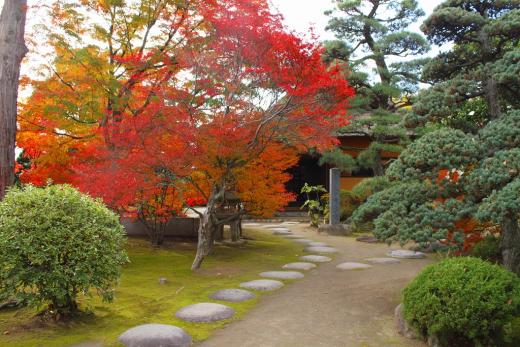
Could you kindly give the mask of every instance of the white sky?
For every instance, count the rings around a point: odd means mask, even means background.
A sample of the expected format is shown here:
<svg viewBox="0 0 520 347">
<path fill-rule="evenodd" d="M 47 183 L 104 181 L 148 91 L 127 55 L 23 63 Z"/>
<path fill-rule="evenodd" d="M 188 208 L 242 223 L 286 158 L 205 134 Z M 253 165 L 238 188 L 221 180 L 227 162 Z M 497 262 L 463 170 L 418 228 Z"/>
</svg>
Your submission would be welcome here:
<svg viewBox="0 0 520 347">
<path fill-rule="evenodd" d="M 334 34 L 324 31 L 328 21 L 328 17 L 323 14 L 327 10 L 334 9 L 334 0 L 268 0 L 272 3 L 273 7 L 278 9 L 285 18 L 285 24 L 291 29 L 295 30 L 300 33 L 307 33 L 309 28 L 314 26 L 315 34 L 319 35 L 322 40 L 334 39 Z M 419 5 L 425 12 L 427 17 L 432 12 L 435 7 L 445 0 L 418 0 Z M 423 20 L 419 20 L 411 29 L 419 31 L 419 27 Z"/>
</svg>

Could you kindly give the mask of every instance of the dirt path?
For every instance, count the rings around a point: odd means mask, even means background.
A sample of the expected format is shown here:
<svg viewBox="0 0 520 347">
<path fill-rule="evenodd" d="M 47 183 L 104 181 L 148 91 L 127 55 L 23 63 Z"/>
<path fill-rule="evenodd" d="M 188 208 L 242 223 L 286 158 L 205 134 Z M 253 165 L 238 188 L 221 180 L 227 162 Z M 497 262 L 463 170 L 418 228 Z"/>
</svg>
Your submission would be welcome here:
<svg viewBox="0 0 520 347">
<path fill-rule="evenodd" d="M 335 268 L 338 263 L 349 261 L 362 262 L 367 257 L 385 257 L 390 247 L 383 244 L 369 244 L 358 242 L 351 238 L 319 235 L 313 230 L 300 226 L 287 226 L 293 231 L 316 241 L 323 241 L 339 250 L 332 262 L 319 265 L 317 269 L 305 272 L 305 278 L 289 284 L 284 288 L 262 298 L 261 302 L 241 320 L 232 323 L 217 332 L 208 340 L 196 346 L 201 347 L 313 347 L 317 346 L 338 347 L 348 347 L 425 346 L 422 342 L 409 340 L 396 333 L 393 316 L 394 309 L 399 302 L 401 290 L 417 273 L 422 267 L 432 261 L 427 259 L 415 260 L 402 260 L 400 264 L 388 265 L 375 265 L 369 269 L 353 271 L 342 271 Z"/>
</svg>

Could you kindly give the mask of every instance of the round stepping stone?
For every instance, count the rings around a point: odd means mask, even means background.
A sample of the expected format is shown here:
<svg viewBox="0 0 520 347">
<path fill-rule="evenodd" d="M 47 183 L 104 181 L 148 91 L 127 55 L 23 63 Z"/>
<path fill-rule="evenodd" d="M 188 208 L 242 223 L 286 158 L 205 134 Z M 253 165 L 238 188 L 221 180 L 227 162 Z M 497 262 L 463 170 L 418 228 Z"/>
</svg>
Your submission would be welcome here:
<svg viewBox="0 0 520 347">
<path fill-rule="evenodd" d="M 255 280 L 247 282 L 240 283 L 240 287 L 247 289 L 255 290 L 260 291 L 271 291 L 276 290 L 284 286 L 282 282 L 274 280 L 262 279 L 260 280 Z"/>
<path fill-rule="evenodd" d="M 309 243 L 309 246 L 314 247 L 331 247 L 326 244 L 327 243 L 321 242 L 313 242 Z"/>
<path fill-rule="evenodd" d="M 283 236 L 288 239 L 303 239 L 304 237 L 305 236 L 291 234 Z"/>
<path fill-rule="evenodd" d="M 361 236 L 356 238 L 356 241 L 370 243 L 378 243 L 379 241 L 378 239 L 372 236 Z"/>
<path fill-rule="evenodd" d="M 292 262 L 294 263 L 289 263 L 285 265 L 282 267 L 283 269 L 292 270 L 309 270 L 313 269 L 317 267 L 315 264 L 307 262 Z"/>
<path fill-rule="evenodd" d="M 282 228 L 287 229 L 286 226 L 282 225 L 267 225 L 269 226 L 265 226 L 265 228 L 270 229 Z"/>
<path fill-rule="evenodd" d="M 275 231 L 283 231 L 290 232 L 290 229 L 281 227 L 282 228 L 270 228 L 270 230 Z"/>
<path fill-rule="evenodd" d="M 333 260 L 329 257 L 320 255 L 308 255 L 300 257 L 300 260 L 307 262 L 321 263 L 328 262 L 332 261 Z"/>
<path fill-rule="evenodd" d="M 401 262 L 397 259 L 393 258 L 388 258 L 382 257 L 384 258 L 372 258 L 364 259 L 368 262 L 372 264 L 397 264 Z"/>
<path fill-rule="evenodd" d="M 241 289 L 223 289 L 225 290 L 220 290 L 210 295 L 210 299 L 232 302 L 241 302 L 249 300 L 255 298 L 256 296 L 255 294 L 249 291 Z"/>
<path fill-rule="evenodd" d="M 289 231 L 280 231 L 278 230 L 273 232 L 273 235 L 286 236 L 291 235 L 293 234 Z"/>
<path fill-rule="evenodd" d="M 119 336 L 118 341 L 127 347 L 155 347 L 159 346 L 168 347 L 186 347 L 191 346 L 192 340 L 190 336 L 182 329 L 173 325 L 155 324 L 145 324 L 130 329 Z"/>
<path fill-rule="evenodd" d="M 418 259 L 425 258 L 426 255 L 424 254 L 425 253 L 408 250 L 393 250 L 388 253 L 388 257 L 403 259 Z"/>
<path fill-rule="evenodd" d="M 294 271 L 267 271 L 269 272 L 264 272 L 260 273 L 260 276 L 263 277 L 279 279 L 299 279 L 305 277 L 302 273 Z"/>
<path fill-rule="evenodd" d="M 254 227 L 261 226 L 261 224 L 259 223 L 244 223 L 243 225 L 247 227 Z"/>
<path fill-rule="evenodd" d="M 370 268 L 373 266 L 367 264 L 352 262 L 346 262 L 337 265 L 336 268 L 343 270 L 358 270 Z"/>
<path fill-rule="evenodd" d="M 211 303 L 200 303 L 191 305 L 182 308 L 176 312 L 176 317 L 185 321 L 191 322 L 204 323 L 217 321 L 226 319 L 230 318 L 234 315 L 235 311 L 231 308 L 227 306 L 221 304 Z"/>
<path fill-rule="evenodd" d="M 283 222 L 282 224 L 289 225 L 295 225 L 300 224 L 299 222 L 289 221 L 285 221 L 287 222 Z"/>
<path fill-rule="evenodd" d="M 338 250 L 332 247 L 309 247 L 305 248 L 305 251 L 309 253 L 334 253 L 338 252 Z"/>
<path fill-rule="evenodd" d="M 311 243 L 314 241 L 307 239 L 294 239 L 293 241 L 298 243 L 307 244 Z"/>
</svg>

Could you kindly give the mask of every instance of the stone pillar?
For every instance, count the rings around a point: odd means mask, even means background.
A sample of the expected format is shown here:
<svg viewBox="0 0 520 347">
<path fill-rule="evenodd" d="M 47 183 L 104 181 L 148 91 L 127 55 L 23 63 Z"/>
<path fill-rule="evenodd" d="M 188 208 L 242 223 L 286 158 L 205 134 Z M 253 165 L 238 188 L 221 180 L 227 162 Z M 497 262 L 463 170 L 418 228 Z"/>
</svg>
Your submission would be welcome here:
<svg viewBox="0 0 520 347">
<path fill-rule="evenodd" d="M 330 169 L 329 194 L 329 225 L 336 225 L 340 223 L 340 179 L 341 173 L 340 169 L 336 168 Z"/>
</svg>

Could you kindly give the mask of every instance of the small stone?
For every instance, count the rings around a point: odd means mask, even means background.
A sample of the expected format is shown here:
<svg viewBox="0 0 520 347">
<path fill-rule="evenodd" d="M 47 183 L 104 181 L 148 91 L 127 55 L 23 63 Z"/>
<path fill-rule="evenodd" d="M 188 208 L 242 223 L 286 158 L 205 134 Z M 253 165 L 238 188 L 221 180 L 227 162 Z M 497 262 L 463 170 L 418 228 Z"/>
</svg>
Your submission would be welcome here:
<svg viewBox="0 0 520 347">
<path fill-rule="evenodd" d="M 182 329 L 173 325 L 153 324 L 145 324 L 130 329 L 119 336 L 118 341 L 127 347 L 155 347 L 159 346 L 166 347 L 187 347 L 191 345 L 192 341 L 191 337 Z"/>
<path fill-rule="evenodd" d="M 210 295 L 210 299 L 232 302 L 241 302 L 249 300 L 255 298 L 256 296 L 255 294 L 249 291 L 241 289 L 223 289 L 225 290 L 220 290 Z"/>
<path fill-rule="evenodd" d="M 384 258 L 369 258 L 364 260 L 372 264 L 384 264 L 382 265 L 391 264 L 396 264 L 400 263 L 400 260 L 393 258 L 388 258 L 382 257 Z"/>
<path fill-rule="evenodd" d="M 408 322 L 405 320 L 403 310 L 403 306 L 404 305 L 400 304 L 395 308 L 394 315 L 395 323 L 396 323 L 399 334 L 400 334 L 407 338 L 411 339 L 415 339 L 419 338 L 419 337 L 415 330 L 409 326 Z"/>
<path fill-rule="evenodd" d="M 168 283 L 168 282 L 167 278 L 161 277 L 158 282 L 160 283 L 158 284 L 164 285 Z"/>
<path fill-rule="evenodd" d="M 314 247 L 331 247 L 326 244 L 327 243 L 321 242 L 312 242 L 308 244 L 309 246 Z"/>
<path fill-rule="evenodd" d="M 338 250 L 332 247 L 309 247 L 305 248 L 305 251 L 309 253 L 334 253 L 338 252 Z"/>
<path fill-rule="evenodd" d="M 299 279 L 305 277 L 302 273 L 294 271 L 267 271 L 269 272 L 264 272 L 260 273 L 260 276 L 263 277 L 279 279 Z"/>
<path fill-rule="evenodd" d="M 425 258 L 426 255 L 424 254 L 425 253 L 408 250 L 393 250 L 388 253 L 388 257 L 403 259 L 418 259 Z"/>
<path fill-rule="evenodd" d="M 318 255 L 308 255 L 300 257 L 300 260 L 307 262 L 321 263 L 328 262 L 332 261 L 332 258 L 326 256 Z"/>
<path fill-rule="evenodd" d="M 284 286 L 282 282 L 274 280 L 262 279 L 260 280 L 255 280 L 241 283 L 240 286 L 242 288 L 260 291 L 272 291 L 280 288 Z"/>
<path fill-rule="evenodd" d="M 315 264 L 307 262 L 292 262 L 294 263 L 289 263 L 283 266 L 282 268 L 288 270 L 309 270 L 313 269 L 317 267 Z"/>
<path fill-rule="evenodd" d="M 277 235 L 284 236 L 292 235 L 293 234 L 289 231 L 287 231 L 277 230 L 273 232 L 273 235 Z"/>
<path fill-rule="evenodd" d="M 308 244 L 313 242 L 312 240 L 306 239 L 294 239 L 296 240 L 292 240 L 295 242 L 304 244 Z"/>
<path fill-rule="evenodd" d="M 288 239 L 303 239 L 304 237 L 305 236 L 297 235 L 290 234 L 288 235 L 283 236 Z"/>
<path fill-rule="evenodd" d="M 378 243 L 379 241 L 378 239 L 372 236 L 361 236 L 356 238 L 356 241 L 368 243 Z"/>
<path fill-rule="evenodd" d="M 373 266 L 367 264 L 352 262 L 346 262 L 344 263 L 339 264 L 335 267 L 341 270 L 360 270 L 370 268 Z"/>
<path fill-rule="evenodd" d="M 211 303 L 199 303 L 191 305 L 182 308 L 176 312 L 176 317 L 185 321 L 201 323 L 213 322 L 230 318 L 234 315 L 235 311 L 230 307 L 221 304 Z"/>
</svg>

